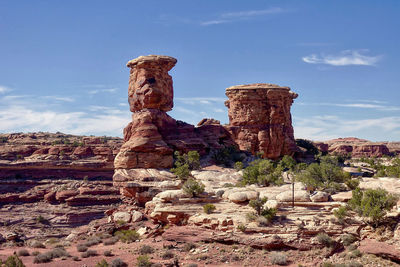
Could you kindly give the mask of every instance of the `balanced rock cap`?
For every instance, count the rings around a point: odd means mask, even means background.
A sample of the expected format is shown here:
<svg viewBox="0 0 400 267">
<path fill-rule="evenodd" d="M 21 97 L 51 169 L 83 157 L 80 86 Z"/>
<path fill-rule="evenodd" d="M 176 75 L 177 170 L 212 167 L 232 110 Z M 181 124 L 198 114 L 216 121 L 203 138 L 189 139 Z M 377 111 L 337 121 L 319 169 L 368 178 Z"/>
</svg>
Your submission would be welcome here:
<svg viewBox="0 0 400 267">
<path fill-rule="evenodd" d="M 167 70 L 169 70 L 173 68 L 177 62 L 177 59 L 174 58 L 169 56 L 159 55 L 149 55 L 147 56 L 140 56 L 127 62 L 127 67 L 133 68 L 134 67 L 139 67 L 142 65 L 150 64 L 154 64 L 166 66 Z"/>
<path fill-rule="evenodd" d="M 289 91 L 291 89 L 288 87 L 283 87 L 275 84 L 265 83 L 253 83 L 255 84 L 241 85 L 232 86 L 225 89 L 228 90 L 243 90 L 266 89 L 270 90 L 271 89 L 281 90 L 285 90 Z"/>
</svg>

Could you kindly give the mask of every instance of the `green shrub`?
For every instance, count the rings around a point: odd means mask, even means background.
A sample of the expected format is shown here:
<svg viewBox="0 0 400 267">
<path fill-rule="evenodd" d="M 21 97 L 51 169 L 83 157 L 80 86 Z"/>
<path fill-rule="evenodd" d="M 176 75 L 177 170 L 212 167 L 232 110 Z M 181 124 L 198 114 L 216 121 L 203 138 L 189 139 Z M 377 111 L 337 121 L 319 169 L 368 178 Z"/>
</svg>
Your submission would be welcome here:
<svg viewBox="0 0 400 267">
<path fill-rule="evenodd" d="M 33 240 L 30 244 L 31 247 L 36 248 L 46 248 L 46 247 L 42 242 L 35 240 Z"/>
<path fill-rule="evenodd" d="M 22 261 L 21 261 L 17 255 L 12 255 L 8 257 L 5 262 L 2 262 L 1 258 L 0 261 L 0 266 L 9 267 L 25 267 L 25 266 Z"/>
<path fill-rule="evenodd" d="M 98 255 L 97 252 L 98 251 L 92 250 L 88 250 L 85 252 L 81 253 L 81 257 L 84 258 L 93 257 Z"/>
<path fill-rule="evenodd" d="M 277 164 L 270 160 L 264 159 L 258 159 L 252 162 L 251 162 L 249 166 L 244 169 L 243 173 L 243 177 L 239 184 L 243 185 L 252 184 L 256 184 L 264 186 L 275 185 L 279 185 L 283 184 L 282 174 L 283 170 L 282 166 L 277 166 Z"/>
<path fill-rule="evenodd" d="M 151 246 L 147 245 L 142 245 L 139 251 L 139 253 L 143 255 L 146 254 L 151 254 L 155 251 L 154 250 Z"/>
<path fill-rule="evenodd" d="M 84 243 L 85 246 L 90 247 L 101 243 L 102 241 L 99 237 L 95 236 L 91 237 Z"/>
<path fill-rule="evenodd" d="M 83 244 L 78 244 L 80 245 L 76 245 L 78 246 L 76 247 L 78 252 L 84 252 L 88 250 L 88 247 L 87 246 Z"/>
<path fill-rule="evenodd" d="M 137 258 L 137 267 L 149 267 L 153 264 L 150 261 L 148 256 L 146 255 L 142 255 Z"/>
<path fill-rule="evenodd" d="M 17 252 L 17 256 L 19 256 L 23 257 L 28 256 L 30 255 L 29 251 L 25 249 L 22 249 Z"/>
<path fill-rule="evenodd" d="M 205 187 L 202 183 L 195 180 L 196 179 L 189 178 L 183 185 L 182 189 L 185 194 L 187 194 L 192 197 L 195 197 L 199 195 L 204 192 Z"/>
<path fill-rule="evenodd" d="M 265 197 L 261 199 L 259 198 L 254 200 L 250 200 L 249 202 L 249 206 L 256 210 L 257 215 L 261 215 L 261 211 L 263 210 L 263 206 L 267 201 L 268 199 Z"/>
<path fill-rule="evenodd" d="M 118 242 L 119 238 L 117 237 L 113 237 L 108 239 L 107 239 L 103 241 L 103 244 L 106 246 L 113 245 Z"/>
<path fill-rule="evenodd" d="M 187 178 L 191 176 L 189 166 L 186 164 L 184 164 L 182 165 L 171 169 L 171 173 L 172 171 L 178 178 L 182 180 L 186 180 Z"/>
<path fill-rule="evenodd" d="M 94 266 L 96 267 L 109 267 L 109 265 L 105 259 L 103 259 Z"/>
<path fill-rule="evenodd" d="M 346 181 L 345 182 L 345 183 L 350 190 L 354 190 L 355 189 L 359 186 L 360 182 L 358 179 L 350 179 Z"/>
<path fill-rule="evenodd" d="M 212 203 L 208 203 L 203 206 L 203 210 L 206 214 L 210 214 L 216 209 L 215 205 L 211 204 Z"/>
<path fill-rule="evenodd" d="M 175 159 L 174 165 L 175 167 L 171 169 L 171 172 L 178 176 L 179 179 L 184 180 L 191 176 L 190 173 L 191 170 L 195 170 L 200 169 L 200 156 L 198 152 L 196 151 L 190 151 L 186 154 L 181 155 L 178 151 L 175 151 L 174 155 Z"/>
<path fill-rule="evenodd" d="M 344 189 L 340 184 L 349 178 L 349 174 L 342 171 L 336 158 L 328 156 L 324 156 L 320 158 L 320 163 L 313 163 L 308 166 L 307 169 L 300 173 L 297 177 L 298 180 L 302 182 L 307 186 L 314 189 L 321 189 L 323 190 L 330 189 L 330 191 L 336 191 Z"/>
<path fill-rule="evenodd" d="M 175 256 L 173 252 L 169 250 L 167 250 L 160 256 L 164 259 L 170 259 L 174 257 Z"/>
<path fill-rule="evenodd" d="M 8 137 L 0 137 L 0 143 L 7 143 L 8 141 Z"/>
<path fill-rule="evenodd" d="M 328 235 L 324 233 L 320 233 L 317 235 L 317 239 L 319 243 L 326 247 L 332 247 L 335 243 L 335 241 Z"/>
<path fill-rule="evenodd" d="M 295 170 L 296 168 L 297 162 L 290 156 L 286 155 L 280 160 L 279 165 L 285 170 Z"/>
<path fill-rule="evenodd" d="M 113 255 L 112 251 L 108 250 L 105 250 L 103 253 L 104 256 L 109 257 L 113 256 Z"/>
<path fill-rule="evenodd" d="M 386 190 L 382 189 L 370 189 L 363 191 L 358 188 L 352 191 L 352 197 L 349 201 L 348 204 L 351 209 L 356 212 L 361 216 L 369 219 L 372 224 L 376 226 L 383 220 L 387 212 L 391 210 L 396 204 L 398 199 L 396 196 L 389 194 Z"/>
<path fill-rule="evenodd" d="M 307 152 L 308 153 L 314 155 L 315 155 L 319 154 L 319 150 L 315 147 L 312 141 L 304 139 L 296 139 L 296 145 L 299 147 L 305 148 Z"/>
<path fill-rule="evenodd" d="M 130 243 L 135 241 L 139 239 L 140 235 L 134 230 L 120 230 L 116 232 L 115 233 L 114 235 L 122 242 L 126 243 Z"/>
<path fill-rule="evenodd" d="M 333 212 L 334 216 L 338 219 L 339 223 L 344 223 L 344 221 L 348 215 L 348 208 L 345 206 L 340 206 L 340 207 L 334 210 Z"/>
<path fill-rule="evenodd" d="M 362 252 L 361 254 L 360 250 L 356 249 L 352 251 L 352 252 L 353 257 L 361 257 L 362 256 Z"/>
<path fill-rule="evenodd" d="M 271 264 L 276 265 L 286 265 L 287 263 L 287 259 L 285 254 L 281 252 L 272 252 L 269 256 L 271 263 Z"/>
<path fill-rule="evenodd" d="M 271 209 L 263 206 L 267 202 L 267 198 L 265 197 L 261 199 L 259 198 L 254 200 L 250 200 L 249 202 L 249 206 L 256 210 L 257 215 L 261 216 L 268 220 L 268 222 L 271 222 L 272 220 L 276 215 L 276 209 Z"/>
<path fill-rule="evenodd" d="M 223 149 L 215 150 L 211 152 L 211 159 L 218 165 L 223 165 L 227 167 L 231 167 L 233 162 L 236 162 L 241 161 L 244 159 L 240 151 L 238 150 L 234 147 L 230 146 L 231 147 L 224 147 Z"/>
<path fill-rule="evenodd" d="M 52 259 L 51 255 L 50 255 L 46 253 L 41 253 L 36 256 L 35 257 L 33 262 L 36 264 L 41 263 L 46 263 L 51 261 Z"/>
<path fill-rule="evenodd" d="M 243 224 L 239 224 L 237 227 L 238 230 L 242 232 L 245 232 L 247 227 Z"/>
<path fill-rule="evenodd" d="M 123 259 L 117 258 L 115 259 L 111 262 L 111 266 L 109 267 L 126 267 L 129 265 L 122 260 Z M 150 266 L 148 265 L 142 265 L 145 266 Z M 139 257 L 141 257 L 140 255 Z"/>
<path fill-rule="evenodd" d="M 45 224 L 49 221 L 47 220 L 43 217 L 44 216 L 39 215 L 39 216 L 35 218 L 35 219 L 37 223 Z"/>
<path fill-rule="evenodd" d="M 244 167 L 244 166 L 243 162 L 239 161 L 235 162 L 234 166 L 235 170 L 239 171 L 243 169 Z"/>
<path fill-rule="evenodd" d="M 251 212 L 246 214 L 246 218 L 248 222 L 252 222 L 257 220 L 258 216 L 256 213 Z"/>
<path fill-rule="evenodd" d="M 354 235 L 350 234 L 346 234 L 342 236 L 341 239 L 343 243 L 343 245 L 347 247 L 348 246 L 349 246 L 357 240 L 357 239 Z"/>
</svg>

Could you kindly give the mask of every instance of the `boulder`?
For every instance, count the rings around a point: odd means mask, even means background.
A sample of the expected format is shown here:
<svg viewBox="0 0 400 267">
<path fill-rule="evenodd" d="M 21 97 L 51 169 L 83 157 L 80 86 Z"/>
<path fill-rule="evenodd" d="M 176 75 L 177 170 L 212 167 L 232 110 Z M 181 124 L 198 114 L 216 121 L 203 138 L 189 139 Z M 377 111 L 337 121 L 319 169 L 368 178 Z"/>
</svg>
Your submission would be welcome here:
<svg viewBox="0 0 400 267">
<path fill-rule="evenodd" d="M 380 242 L 375 240 L 369 239 L 365 239 L 360 242 L 360 246 L 358 248 L 362 253 L 366 253 L 375 255 L 384 258 L 389 259 L 397 263 L 400 263 L 400 250 L 397 246 L 391 245 L 385 242 Z"/>
<path fill-rule="evenodd" d="M 256 191 L 249 189 L 243 188 L 245 189 L 239 188 L 235 188 L 225 191 L 221 198 L 223 198 L 227 199 L 234 203 L 239 203 L 246 202 L 250 200 L 257 199 L 259 195 L 260 194 Z"/>
<path fill-rule="evenodd" d="M 137 222 L 142 220 L 143 216 L 143 214 L 139 211 L 132 211 L 132 216 L 131 221 L 133 222 Z"/>
<path fill-rule="evenodd" d="M 345 192 L 341 192 L 331 195 L 332 200 L 338 202 L 346 202 L 352 198 L 352 193 L 351 191 L 347 191 Z"/>
<path fill-rule="evenodd" d="M 329 193 L 327 193 L 322 191 L 318 191 L 316 192 L 310 196 L 311 201 L 314 202 L 325 202 L 329 201 L 329 197 L 330 197 Z"/>
<path fill-rule="evenodd" d="M 295 190 L 294 195 L 294 201 L 297 202 L 309 202 L 311 201 L 309 192 L 308 191 L 302 190 Z M 292 191 L 286 191 L 281 193 L 276 196 L 276 200 L 280 202 L 291 202 L 293 198 L 292 195 Z"/>
<path fill-rule="evenodd" d="M 127 223 L 131 221 L 131 219 L 132 215 L 128 212 L 124 212 L 118 211 L 120 212 L 116 212 L 112 215 L 113 217 L 114 222 L 122 221 Z"/>
</svg>

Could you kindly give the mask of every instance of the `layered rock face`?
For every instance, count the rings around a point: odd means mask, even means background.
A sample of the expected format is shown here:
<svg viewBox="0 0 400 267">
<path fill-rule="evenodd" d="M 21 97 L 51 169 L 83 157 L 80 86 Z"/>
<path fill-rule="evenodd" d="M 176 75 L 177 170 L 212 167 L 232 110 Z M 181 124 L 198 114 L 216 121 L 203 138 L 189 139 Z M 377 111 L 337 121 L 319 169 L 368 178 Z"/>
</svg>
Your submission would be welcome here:
<svg viewBox="0 0 400 267">
<path fill-rule="evenodd" d="M 131 67 L 128 93 L 130 109 L 133 113 L 132 120 L 124 130 L 124 143 L 115 159 L 114 164 L 116 171 L 121 169 L 150 168 L 170 168 L 173 164 L 173 152 L 176 150 L 184 153 L 194 149 L 203 155 L 212 148 L 218 149 L 231 142 L 228 132 L 216 121 L 208 123 L 196 128 L 192 125 L 176 120 L 169 116 L 166 112 L 171 110 L 173 106 L 173 86 L 172 79 L 168 72 L 176 63 L 176 59 L 166 56 L 151 56 L 142 56 L 128 62 L 126 66 Z M 119 175 L 119 181 L 121 181 L 121 175 Z M 129 180 L 129 176 L 125 179 Z"/>
<path fill-rule="evenodd" d="M 294 138 L 290 109 L 293 101 L 298 95 L 291 91 L 289 87 L 282 87 L 272 84 L 259 83 L 259 84 L 242 85 L 230 87 L 225 90 L 229 100 L 224 103 L 228 107 L 229 125 L 226 127 L 241 150 L 246 150 L 253 153 L 262 152 L 264 158 L 276 159 L 284 155 L 291 155 L 297 150 Z"/>
<path fill-rule="evenodd" d="M 24 133 L 0 134 L 0 178 L 35 178 L 39 179 L 48 178 L 82 178 L 86 177 L 91 178 L 99 177 L 111 179 L 113 175 L 113 161 L 123 142 L 122 138 L 78 136 L 59 133 L 54 134 L 38 132 L 40 133 Z"/>
<path fill-rule="evenodd" d="M 318 142 L 314 143 L 321 151 L 330 153 L 335 154 L 340 154 L 344 155 L 351 154 L 351 156 L 355 158 L 368 157 L 381 157 L 385 155 L 391 155 L 396 153 L 400 151 L 398 143 L 392 142 L 372 142 L 368 140 L 351 137 L 343 138 L 334 139 L 323 142 Z"/>
</svg>

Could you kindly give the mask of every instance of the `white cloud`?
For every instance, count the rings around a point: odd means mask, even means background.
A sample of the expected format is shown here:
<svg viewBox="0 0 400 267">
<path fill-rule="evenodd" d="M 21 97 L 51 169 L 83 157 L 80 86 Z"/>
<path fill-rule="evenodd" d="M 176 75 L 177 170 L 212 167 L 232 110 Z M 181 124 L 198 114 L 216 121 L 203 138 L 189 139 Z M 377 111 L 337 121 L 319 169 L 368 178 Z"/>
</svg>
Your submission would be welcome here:
<svg viewBox="0 0 400 267">
<path fill-rule="evenodd" d="M 213 97 L 177 97 L 173 99 L 176 101 L 181 102 L 185 104 L 195 105 L 204 104 L 212 104 L 212 102 L 217 103 L 222 103 L 227 100 L 227 98 Z"/>
<path fill-rule="evenodd" d="M 8 92 L 13 90 L 8 87 L 4 86 L 2 86 L 0 84 L 0 94 L 1 94 Z"/>
<path fill-rule="evenodd" d="M 47 99 L 51 99 L 59 101 L 68 102 L 74 102 L 75 100 L 74 98 L 68 97 L 52 96 L 44 96 L 41 98 Z"/>
<path fill-rule="evenodd" d="M 393 140 L 397 138 L 395 133 L 400 130 L 400 116 L 392 116 L 369 119 L 348 119 L 335 116 L 311 116 L 313 117 L 303 118 L 294 117 L 293 121 L 294 123 L 295 137 L 321 141 L 340 137 L 355 136 L 362 138 L 378 141 L 384 141 Z"/>
<path fill-rule="evenodd" d="M 199 23 L 203 26 L 206 26 L 215 25 L 227 23 L 231 22 L 231 20 L 209 20 L 211 21 L 206 21 Z"/>
<path fill-rule="evenodd" d="M 240 11 L 236 12 L 229 12 L 220 14 L 217 18 L 210 20 L 201 22 L 200 25 L 205 26 L 216 25 L 220 24 L 229 23 L 241 20 L 248 20 L 257 17 L 268 15 L 277 14 L 285 12 L 285 10 L 281 8 L 278 7 L 274 7 L 272 8 L 257 10 Z"/>
<path fill-rule="evenodd" d="M 312 64 L 325 64 L 335 66 L 361 65 L 368 66 L 372 66 L 376 64 L 382 57 L 381 55 L 373 56 L 369 56 L 362 54 L 368 50 L 347 50 L 343 51 L 336 55 L 320 55 L 312 54 L 308 56 L 303 57 L 302 60 L 307 63 Z"/>
<path fill-rule="evenodd" d="M 88 94 L 94 95 L 95 94 L 106 92 L 107 93 L 113 93 L 117 91 L 119 89 L 117 88 L 108 88 L 104 89 L 97 89 L 88 91 Z"/>
<path fill-rule="evenodd" d="M 41 111 L 19 106 L 13 106 L 0 110 L 0 132 L 11 132 L 20 131 L 27 132 L 44 131 L 55 132 L 59 131 L 67 133 L 82 135 L 83 134 L 107 135 L 120 136 L 122 133 L 122 129 L 127 125 L 130 120 L 129 116 L 124 117 L 120 115 L 106 114 L 93 115 L 83 112 L 60 112 L 49 110 Z"/>
<path fill-rule="evenodd" d="M 350 103 L 346 104 L 342 103 L 297 103 L 298 105 L 309 106 L 329 106 L 342 107 L 353 108 L 374 109 L 380 111 L 400 111 L 400 106 L 396 106 L 382 105 L 387 102 L 380 101 L 374 102 L 370 101 L 372 103 L 376 103 L 376 104 L 364 103 Z M 360 101 L 363 102 L 368 102 L 366 101 Z M 383 104 L 379 104 L 377 103 L 381 103 Z"/>
<path fill-rule="evenodd" d="M 121 136 L 123 128 L 127 125 L 130 120 L 130 114 L 129 110 L 121 110 L 116 107 L 98 106 L 89 106 L 85 109 L 71 112 L 58 109 L 65 107 L 58 105 L 54 105 L 54 101 L 65 101 L 69 102 L 70 99 L 65 99 L 61 97 L 45 96 L 15 95 L 0 97 L 0 132 L 27 132 L 44 131 L 55 132 L 59 131 L 78 135 L 87 134 Z"/>
</svg>

